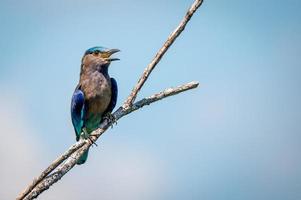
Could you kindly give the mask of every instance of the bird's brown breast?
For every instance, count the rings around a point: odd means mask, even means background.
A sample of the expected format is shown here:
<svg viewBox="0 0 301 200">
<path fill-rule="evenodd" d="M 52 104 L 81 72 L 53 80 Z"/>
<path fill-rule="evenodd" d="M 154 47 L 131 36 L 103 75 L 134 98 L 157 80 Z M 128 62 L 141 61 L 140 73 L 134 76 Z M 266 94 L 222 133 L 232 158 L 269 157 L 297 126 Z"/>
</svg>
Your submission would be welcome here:
<svg viewBox="0 0 301 200">
<path fill-rule="evenodd" d="M 110 78 L 106 77 L 102 74 L 98 72 L 94 72 L 90 74 L 83 74 L 80 80 L 81 88 L 83 90 L 87 107 L 86 110 L 86 118 L 85 120 L 89 121 L 92 129 L 97 128 L 93 126 L 95 126 L 99 124 L 101 120 L 102 116 L 107 108 L 111 100 L 111 85 Z"/>
</svg>

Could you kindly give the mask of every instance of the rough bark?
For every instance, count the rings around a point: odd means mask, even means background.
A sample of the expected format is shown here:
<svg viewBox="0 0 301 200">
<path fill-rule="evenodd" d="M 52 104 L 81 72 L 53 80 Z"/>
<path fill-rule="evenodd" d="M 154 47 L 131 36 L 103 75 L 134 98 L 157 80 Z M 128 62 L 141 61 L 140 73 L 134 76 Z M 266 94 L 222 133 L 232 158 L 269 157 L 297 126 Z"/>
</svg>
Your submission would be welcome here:
<svg viewBox="0 0 301 200">
<path fill-rule="evenodd" d="M 125 108 L 131 106 L 135 100 L 138 93 L 142 87 L 152 71 L 160 61 L 163 56 L 176 39 L 182 32 L 185 28 L 187 23 L 188 23 L 192 16 L 195 12 L 201 5 L 203 2 L 203 0 L 196 0 L 191 6 L 186 13 L 186 14 L 177 27 L 169 36 L 159 51 L 158 51 L 153 59 L 145 69 L 142 75 L 133 89 L 131 93 L 125 102 L 124 105 Z"/>
<path fill-rule="evenodd" d="M 118 108 L 113 114 L 117 122 L 122 117 L 145 106 L 162 99 L 197 87 L 199 82 L 191 82 L 174 88 L 170 88 L 134 103 L 138 93 L 153 70 L 160 61 L 165 53 L 175 40 L 181 33 L 192 16 L 202 3 L 204 0 L 195 0 L 178 26 L 170 35 L 162 47 L 151 62 L 145 69 L 137 83 L 123 105 Z M 39 196 L 42 192 L 46 190 L 52 185 L 58 181 L 71 169 L 76 165 L 77 161 L 84 152 L 111 126 L 113 122 L 106 119 L 101 123 L 99 128 L 92 132 L 91 136 L 91 140 L 81 140 L 73 145 L 63 154 L 54 161 L 36 178 L 33 181 L 24 191 L 20 193 L 16 200 L 26 199 L 27 200 L 33 199 Z"/>
<path fill-rule="evenodd" d="M 59 180 L 71 169 L 76 165 L 77 161 L 80 157 L 93 143 L 88 140 L 83 140 L 75 144 L 77 147 L 82 146 L 70 156 L 68 157 L 64 163 L 59 166 L 50 174 L 46 178 L 44 177 L 39 183 L 35 185 L 34 189 L 23 199 L 28 200 L 36 198 L 40 194 L 47 189 L 53 184 Z M 125 116 L 145 106 L 162 99 L 194 88 L 198 87 L 198 82 L 192 82 L 173 88 L 168 88 L 163 91 L 153 95 L 147 98 L 145 98 L 135 103 L 130 107 L 128 109 L 124 109 L 122 106 L 113 113 L 114 118 L 115 117 L 116 121 Z M 94 143 L 114 122 L 107 120 L 105 120 L 100 127 L 91 133 L 92 137 L 91 138 Z M 66 152 L 71 152 L 74 148 L 73 146 Z"/>
</svg>

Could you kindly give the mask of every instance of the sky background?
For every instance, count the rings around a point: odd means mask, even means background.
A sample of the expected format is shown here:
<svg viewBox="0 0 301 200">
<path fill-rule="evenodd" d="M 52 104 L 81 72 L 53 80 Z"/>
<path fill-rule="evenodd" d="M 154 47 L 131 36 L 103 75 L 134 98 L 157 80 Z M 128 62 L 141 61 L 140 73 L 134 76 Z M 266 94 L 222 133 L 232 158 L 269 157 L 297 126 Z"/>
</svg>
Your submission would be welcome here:
<svg viewBox="0 0 301 200">
<path fill-rule="evenodd" d="M 140 200 L 176 200 L 181 199 L 202 200 L 284 200 L 301 200 L 301 63 L 300 59 L 301 45 L 301 1 L 259 0 L 248 1 L 230 0 L 206 0 L 193 17 L 182 34 L 160 62 L 141 91 L 138 99 L 148 96 L 163 89 L 195 80 L 200 82 L 199 88 L 164 100 L 142 109 L 120 120 L 116 126 L 105 133 L 98 142 L 98 147 L 91 148 L 87 164 L 75 167 L 60 181 L 40 196 L 41 200 L 67 199 Z M 192 2 L 188 0 L 139 1 L 129 0 L 55 0 L 51 1 L 31 0 L 24 1 L 10 0 L 0 0 L 0 61 L 0 121 L 1 127 L 0 158 L 0 199 L 14 199 L 21 190 L 59 155 L 76 141 L 70 118 L 70 102 L 73 91 L 78 81 L 81 57 L 86 49 L 97 45 L 122 49 L 118 56 L 122 61 L 112 63 L 109 74 L 118 81 L 119 93 L 117 106 L 122 104 L 150 60 L 179 22 Z"/>
</svg>

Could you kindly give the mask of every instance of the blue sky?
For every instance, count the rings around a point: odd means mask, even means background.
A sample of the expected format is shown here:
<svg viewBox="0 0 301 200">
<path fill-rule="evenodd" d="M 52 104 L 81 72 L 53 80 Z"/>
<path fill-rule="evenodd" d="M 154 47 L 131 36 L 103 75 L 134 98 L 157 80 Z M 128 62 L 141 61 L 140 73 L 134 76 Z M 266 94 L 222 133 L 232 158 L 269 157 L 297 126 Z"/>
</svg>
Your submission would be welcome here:
<svg viewBox="0 0 301 200">
<path fill-rule="evenodd" d="M 296 0 L 282 1 L 242 1 L 234 0 L 224 1 L 205 1 L 184 31 L 153 72 L 137 99 L 148 96 L 165 88 L 196 80 L 200 82 L 200 88 L 170 98 L 147 107 L 120 120 L 117 126 L 110 130 L 100 139 L 98 148 L 92 148 L 87 164 L 74 169 L 52 188 L 41 195 L 40 199 L 164 199 L 205 199 L 212 200 L 245 199 L 281 199 L 296 200 L 301 198 L 301 164 L 300 153 L 301 143 L 300 108 L 301 64 L 299 56 L 301 49 L 301 2 Z M 109 74 L 116 79 L 119 85 L 118 105 L 122 104 L 144 69 L 170 33 L 178 24 L 192 1 L 128 1 L 78 0 L 30 1 L 2 0 L 0 4 L 0 46 L 1 50 L 0 87 L 2 93 L 0 103 L 0 119 L 2 123 L 0 157 L 3 162 L 0 168 L 2 175 L 0 197 L 11 200 L 36 175 L 75 141 L 70 115 L 70 99 L 79 77 L 80 60 L 86 49 L 97 45 L 122 49 L 118 56 L 122 61 L 112 63 Z"/>
</svg>

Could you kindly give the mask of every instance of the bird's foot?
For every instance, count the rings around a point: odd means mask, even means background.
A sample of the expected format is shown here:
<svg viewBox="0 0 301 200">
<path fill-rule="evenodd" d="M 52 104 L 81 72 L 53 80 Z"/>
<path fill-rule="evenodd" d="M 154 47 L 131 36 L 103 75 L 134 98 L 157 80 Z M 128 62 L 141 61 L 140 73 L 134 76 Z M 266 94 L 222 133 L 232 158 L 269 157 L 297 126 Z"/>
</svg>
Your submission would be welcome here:
<svg viewBox="0 0 301 200">
<path fill-rule="evenodd" d="M 109 122 L 110 124 L 111 122 L 111 128 L 113 128 L 113 125 L 117 125 L 117 120 L 113 114 L 111 113 L 107 113 L 106 115 L 105 113 L 104 119 L 108 120 Z"/>
<path fill-rule="evenodd" d="M 91 143 L 92 145 L 99 146 L 96 144 L 97 143 L 93 141 L 92 136 L 93 135 L 88 134 L 87 130 L 85 129 L 87 128 L 84 128 L 82 129 L 83 133 L 82 131 L 82 136 L 84 139 L 88 139 Z"/>
<path fill-rule="evenodd" d="M 98 146 L 96 142 L 93 141 L 92 136 L 89 136 L 87 139 L 93 144 L 91 145 L 95 145 L 97 147 Z"/>
</svg>

